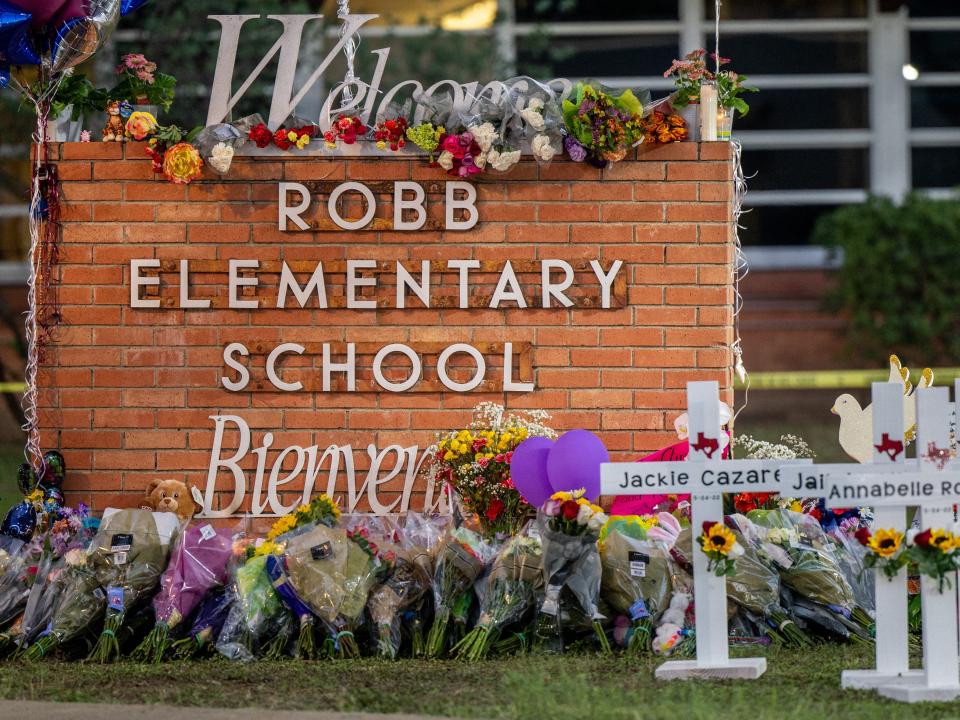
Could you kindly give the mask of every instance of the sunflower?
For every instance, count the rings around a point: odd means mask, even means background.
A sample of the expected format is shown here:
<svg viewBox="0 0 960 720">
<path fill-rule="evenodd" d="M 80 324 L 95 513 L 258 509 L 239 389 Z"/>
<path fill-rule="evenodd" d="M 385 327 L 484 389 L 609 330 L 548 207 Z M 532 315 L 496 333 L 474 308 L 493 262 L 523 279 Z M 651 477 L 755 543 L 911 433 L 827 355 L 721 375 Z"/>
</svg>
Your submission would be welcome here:
<svg viewBox="0 0 960 720">
<path fill-rule="evenodd" d="M 950 553 L 955 547 L 956 540 L 952 534 L 940 529 L 935 529 L 931 531 L 929 543 L 930 546 L 940 549 L 943 554 Z"/>
<path fill-rule="evenodd" d="M 719 554 L 725 556 L 731 551 L 736 543 L 736 539 L 733 533 L 727 527 L 720 523 L 717 523 L 710 526 L 704 533 L 701 541 L 705 552 L 714 552 Z"/>
<path fill-rule="evenodd" d="M 893 529 L 878 529 L 870 538 L 868 544 L 870 548 L 873 552 L 881 557 L 889 557 L 895 554 L 901 548 L 905 534 Z"/>
</svg>

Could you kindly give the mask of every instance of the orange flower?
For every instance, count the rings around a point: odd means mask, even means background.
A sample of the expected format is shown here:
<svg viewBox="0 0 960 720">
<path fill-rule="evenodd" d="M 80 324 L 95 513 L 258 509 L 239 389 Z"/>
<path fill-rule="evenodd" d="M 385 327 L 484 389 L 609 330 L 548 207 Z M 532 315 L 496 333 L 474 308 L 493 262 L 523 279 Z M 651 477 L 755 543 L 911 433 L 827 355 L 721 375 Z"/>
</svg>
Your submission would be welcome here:
<svg viewBox="0 0 960 720">
<path fill-rule="evenodd" d="M 176 184 L 186 184 L 200 176 L 203 162 L 197 149 L 187 142 L 181 142 L 168 149 L 164 154 L 163 171 L 166 178 Z"/>
</svg>

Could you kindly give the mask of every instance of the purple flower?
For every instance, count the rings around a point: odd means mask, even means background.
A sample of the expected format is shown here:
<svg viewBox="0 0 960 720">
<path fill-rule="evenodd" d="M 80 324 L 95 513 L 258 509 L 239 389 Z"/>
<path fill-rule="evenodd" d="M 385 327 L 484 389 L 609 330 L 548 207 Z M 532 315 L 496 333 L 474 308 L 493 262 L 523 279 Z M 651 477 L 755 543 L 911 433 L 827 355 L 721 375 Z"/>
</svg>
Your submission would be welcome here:
<svg viewBox="0 0 960 720">
<path fill-rule="evenodd" d="M 583 145 L 578 142 L 573 136 L 568 135 L 564 139 L 564 148 L 571 160 L 575 162 L 583 162 L 586 158 L 587 152 Z"/>
</svg>

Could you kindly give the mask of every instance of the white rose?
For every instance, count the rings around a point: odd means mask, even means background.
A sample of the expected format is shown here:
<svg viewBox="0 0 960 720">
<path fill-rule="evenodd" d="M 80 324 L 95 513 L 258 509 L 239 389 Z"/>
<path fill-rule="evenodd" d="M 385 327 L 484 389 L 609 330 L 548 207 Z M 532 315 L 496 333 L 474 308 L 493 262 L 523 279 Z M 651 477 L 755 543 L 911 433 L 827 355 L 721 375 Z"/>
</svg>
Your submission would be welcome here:
<svg viewBox="0 0 960 720">
<path fill-rule="evenodd" d="M 594 513 L 588 504 L 584 504 L 579 506 L 578 514 L 576 520 L 579 525 L 588 525 Z"/>
<path fill-rule="evenodd" d="M 540 111 L 535 107 L 533 107 L 533 100 L 531 104 L 521 112 L 522 119 L 532 128 L 536 131 L 542 131 L 545 126 L 544 118 Z"/>
<path fill-rule="evenodd" d="M 479 155 L 473 158 L 474 164 L 477 168 L 482 169 L 486 166 L 487 162 L 487 156 L 482 151 Z"/>
<path fill-rule="evenodd" d="M 520 161 L 521 153 L 519 150 L 500 152 L 493 150 L 487 158 L 493 169 L 502 172 L 508 170 Z M 496 153 L 496 158 L 493 157 L 494 153 Z"/>
<path fill-rule="evenodd" d="M 447 151 L 443 151 L 438 158 L 437 162 L 442 168 L 446 170 L 450 170 L 453 166 L 453 156 L 451 152 Z"/>
<path fill-rule="evenodd" d="M 208 160 L 211 166 L 218 172 L 222 174 L 226 174 L 230 168 L 234 154 L 233 146 L 229 146 L 222 142 L 218 142 L 212 149 L 211 155 Z"/>
<path fill-rule="evenodd" d="M 918 534 L 918 529 L 912 528 L 907 531 L 906 536 L 906 544 L 912 545 L 917 534 Z"/>
<path fill-rule="evenodd" d="M 548 163 L 554 156 L 556 152 L 550 141 L 549 135 L 539 134 L 534 137 L 532 144 L 532 149 L 533 155 L 538 159 Z"/>
<path fill-rule="evenodd" d="M 606 523 L 608 518 L 604 512 L 595 512 L 587 523 L 589 530 L 599 532 Z"/>
</svg>

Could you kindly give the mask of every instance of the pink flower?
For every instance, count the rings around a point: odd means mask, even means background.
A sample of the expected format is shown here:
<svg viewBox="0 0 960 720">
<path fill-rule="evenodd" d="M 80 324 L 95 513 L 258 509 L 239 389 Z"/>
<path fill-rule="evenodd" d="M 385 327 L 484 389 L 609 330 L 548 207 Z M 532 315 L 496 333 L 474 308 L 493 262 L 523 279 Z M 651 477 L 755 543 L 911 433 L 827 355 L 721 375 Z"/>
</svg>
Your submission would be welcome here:
<svg viewBox="0 0 960 720">
<path fill-rule="evenodd" d="M 477 459 L 477 463 L 481 468 L 485 468 L 489 464 L 489 460 L 484 457 L 482 457 Z"/>
</svg>

